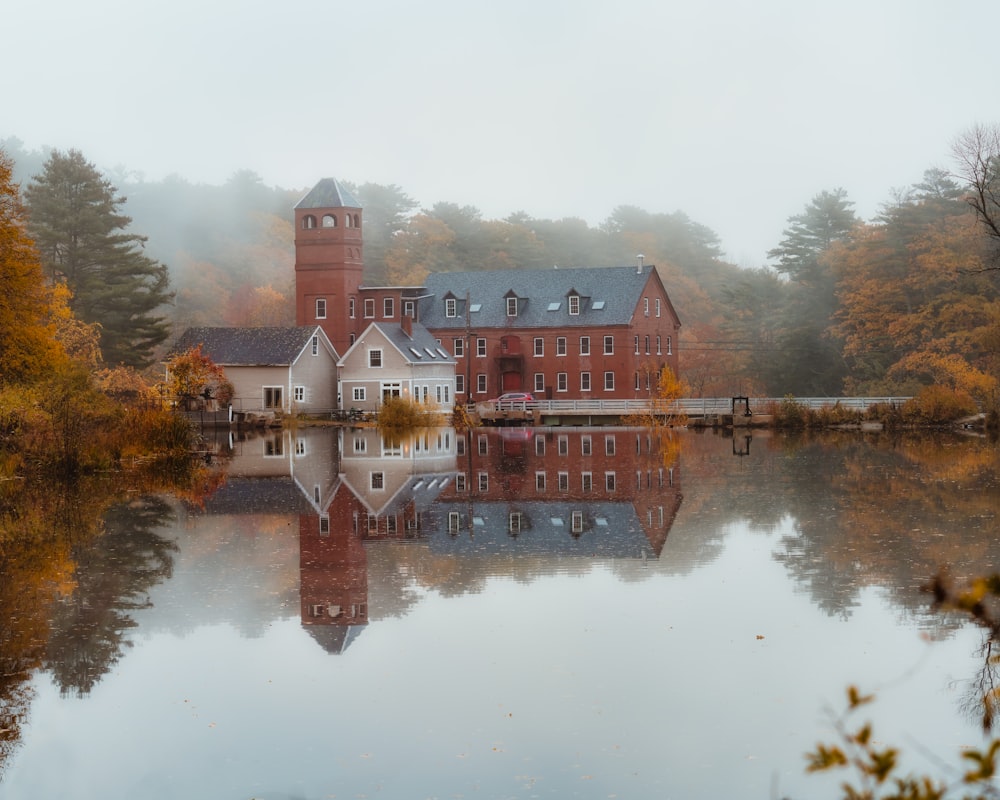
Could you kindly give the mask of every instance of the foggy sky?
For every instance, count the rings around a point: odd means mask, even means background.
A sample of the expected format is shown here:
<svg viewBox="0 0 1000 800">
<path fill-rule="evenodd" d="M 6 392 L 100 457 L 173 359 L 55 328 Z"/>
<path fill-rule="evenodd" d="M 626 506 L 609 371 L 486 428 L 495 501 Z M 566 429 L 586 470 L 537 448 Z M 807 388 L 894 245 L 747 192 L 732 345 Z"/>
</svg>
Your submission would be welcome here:
<svg viewBox="0 0 1000 800">
<path fill-rule="evenodd" d="M 29 148 L 76 148 L 104 171 L 122 167 L 155 181 L 173 173 L 195 183 L 221 184 L 238 169 L 252 169 L 269 185 L 305 190 L 323 177 L 397 185 L 426 208 L 441 200 L 477 206 L 488 219 L 520 211 L 542 218 L 580 217 L 596 225 L 623 203 L 658 212 L 682 211 L 719 234 L 729 261 L 756 267 L 779 241 L 787 220 L 820 191 L 843 186 L 862 218 L 871 218 L 896 189 L 918 182 L 927 167 L 952 168 L 949 152 L 954 137 L 976 122 L 1000 122 L 996 33 L 1000 28 L 1000 4 L 993 0 L 850 0 L 823 3 L 798 0 L 688 0 L 509 0 L 505 2 L 378 0 L 279 3 L 272 0 L 90 0 L 10 0 L 3 12 L 5 67 L 0 78 L 0 139 L 16 136 Z"/>
</svg>

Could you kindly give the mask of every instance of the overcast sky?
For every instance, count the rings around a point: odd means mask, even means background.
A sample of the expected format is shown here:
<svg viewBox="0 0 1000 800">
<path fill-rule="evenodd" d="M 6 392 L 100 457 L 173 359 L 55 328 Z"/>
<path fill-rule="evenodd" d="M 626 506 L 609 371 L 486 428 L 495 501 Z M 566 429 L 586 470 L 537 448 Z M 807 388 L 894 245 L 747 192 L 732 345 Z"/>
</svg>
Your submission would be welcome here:
<svg viewBox="0 0 1000 800">
<path fill-rule="evenodd" d="M 671 0 L 381 0 L 280 2 L 276 0 L 7 0 L 2 14 L 4 66 L 0 80 L 0 139 L 16 136 L 29 148 L 77 148 L 103 171 L 123 167 L 154 181 L 174 173 L 192 182 L 221 183 L 239 169 L 251 169 L 269 185 L 304 190 L 323 177 L 397 185 L 426 208 L 441 200 L 477 206 L 488 219 L 519 211 L 541 218 L 581 217 L 596 225 L 623 203 L 658 212 L 682 211 L 719 234 L 729 260 L 744 266 L 761 265 L 787 223 L 818 192 L 843 186 L 864 219 L 873 216 L 894 190 L 918 182 L 927 167 L 951 168 L 950 142 L 971 124 L 1000 122 L 1000 3 L 995 0 L 726 0 L 678 2 Z"/>
</svg>

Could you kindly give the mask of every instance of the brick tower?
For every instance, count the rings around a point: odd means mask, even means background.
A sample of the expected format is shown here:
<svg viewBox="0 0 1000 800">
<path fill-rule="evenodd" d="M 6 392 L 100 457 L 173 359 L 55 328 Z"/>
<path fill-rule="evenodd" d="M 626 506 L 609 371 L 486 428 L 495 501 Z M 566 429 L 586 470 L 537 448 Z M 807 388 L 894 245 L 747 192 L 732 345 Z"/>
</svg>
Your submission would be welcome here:
<svg viewBox="0 0 1000 800">
<path fill-rule="evenodd" d="M 320 324 L 340 355 L 347 350 L 356 334 L 355 321 L 359 316 L 358 303 L 358 290 L 361 284 L 363 268 L 362 243 L 362 210 L 358 202 L 336 179 L 326 178 L 318 182 L 294 208 L 295 246 L 296 321 L 298 325 Z"/>
</svg>

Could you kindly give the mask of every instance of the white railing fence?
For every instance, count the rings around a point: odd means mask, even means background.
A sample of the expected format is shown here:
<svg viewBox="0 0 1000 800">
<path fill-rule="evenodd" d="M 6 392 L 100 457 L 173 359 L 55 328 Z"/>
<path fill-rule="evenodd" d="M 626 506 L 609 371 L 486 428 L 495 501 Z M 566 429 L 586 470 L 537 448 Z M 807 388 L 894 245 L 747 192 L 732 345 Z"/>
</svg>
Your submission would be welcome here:
<svg viewBox="0 0 1000 800">
<path fill-rule="evenodd" d="M 648 412 L 650 405 L 649 400 L 552 400 L 487 402 L 476 405 L 483 410 L 501 412 L 538 410 L 543 413 L 614 414 L 623 415 Z M 802 407 L 816 409 L 837 407 L 864 412 L 874 405 L 882 404 L 900 406 L 910 397 L 822 397 L 796 398 L 749 398 L 749 409 L 756 414 L 765 413 L 771 407 L 787 402 L 792 402 Z M 693 398 L 679 399 L 669 406 L 669 413 L 691 416 L 705 416 L 734 413 L 734 398 Z M 739 398 L 735 403 L 735 414 L 745 413 L 746 402 Z"/>
</svg>

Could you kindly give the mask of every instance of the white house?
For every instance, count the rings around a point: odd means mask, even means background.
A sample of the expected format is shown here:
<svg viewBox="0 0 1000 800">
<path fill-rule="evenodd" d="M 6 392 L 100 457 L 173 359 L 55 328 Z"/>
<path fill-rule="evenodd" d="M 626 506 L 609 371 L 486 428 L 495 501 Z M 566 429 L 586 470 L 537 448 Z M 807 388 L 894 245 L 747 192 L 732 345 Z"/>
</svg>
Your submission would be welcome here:
<svg viewBox="0 0 1000 800">
<path fill-rule="evenodd" d="M 385 397 L 402 397 L 436 406 L 444 411 L 450 411 L 455 402 L 455 358 L 444 350 L 423 326 L 404 316 L 400 323 L 372 323 L 354 342 L 340 360 L 341 402 L 343 408 L 375 412 Z"/>
<path fill-rule="evenodd" d="M 234 386 L 233 409 L 244 412 L 323 413 L 337 409 L 337 369 L 338 355 L 323 329 L 317 325 L 290 327 L 197 327 L 187 329 L 170 351 L 173 356 L 200 345 L 203 353 L 224 369 L 227 378 Z"/>
</svg>

